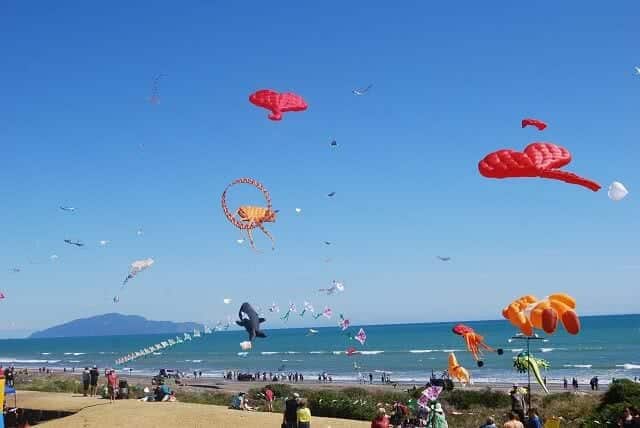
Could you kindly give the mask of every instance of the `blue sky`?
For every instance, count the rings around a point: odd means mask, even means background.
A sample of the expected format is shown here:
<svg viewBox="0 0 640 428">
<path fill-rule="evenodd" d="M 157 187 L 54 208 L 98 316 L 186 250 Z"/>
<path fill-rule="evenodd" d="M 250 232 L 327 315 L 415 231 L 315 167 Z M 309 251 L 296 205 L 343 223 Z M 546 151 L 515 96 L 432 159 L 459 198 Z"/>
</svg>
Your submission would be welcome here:
<svg viewBox="0 0 640 428">
<path fill-rule="evenodd" d="M 0 288 L 8 297 L 0 303 L 0 336 L 13 335 L 75 318 L 115 311 L 158 319 L 214 321 L 236 313 L 236 303 L 246 300 L 265 306 L 310 300 L 319 308 L 326 303 L 360 323 L 409 322 L 498 318 L 504 304 L 521 294 L 566 291 L 576 296 L 583 314 L 637 312 L 637 277 L 640 272 L 637 189 L 640 79 L 633 70 L 640 62 L 637 46 L 638 2 L 510 2 L 314 2 L 138 2 L 63 2 L 40 4 L 11 0 L 0 5 L 4 61 L 0 70 L 0 193 L 4 207 L 0 215 Z M 605 189 L 599 192 L 548 180 L 489 180 L 478 175 L 477 162 L 489 152 L 503 148 L 521 149 L 536 139 L 567 146 L 574 158 L 566 169 L 600 182 Z M 222 215 L 218 198 L 228 181 L 247 175 L 265 182 L 281 215 L 268 228 L 276 238 L 276 252 L 259 232 L 260 255 L 235 242 L 241 235 Z M 302 94 L 310 105 L 307 112 L 286 114 L 283 122 L 272 122 L 246 98 L 261 87 Z M 133 260 L 154 256 L 157 264 L 129 283 L 117 306 L 111 301 Z M 632 194 L 619 204 L 608 200 L 605 187 L 614 179 L 624 182 Z M 340 296 L 322 297 L 313 291 L 342 279 L 348 290 Z M 522 117 L 537 117 L 550 123 L 546 132 L 519 128 Z M 247 188 L 232 194 L 231 206 L 261 200 Z M 161 72 L 159 106 L 148 103 L 153 78 Z M 375 84 L 365 97 L 352 96 L 352 88 Z M 84 249 L 64 245 L 65 238 L 83 240 Z M 74 214 L 59 211 L 59 204 L 78 207 Z M 436 254 L 454 257 L 448 264 L 437 261 Z M 328 146 L 334 137 L 340 145 L 336 151 Z M 222 304 L 224 296 L 235 299 L 232 306 Z M 104 249 L 97 244 L 102 238 L 112 242 Z"/>
</svg>

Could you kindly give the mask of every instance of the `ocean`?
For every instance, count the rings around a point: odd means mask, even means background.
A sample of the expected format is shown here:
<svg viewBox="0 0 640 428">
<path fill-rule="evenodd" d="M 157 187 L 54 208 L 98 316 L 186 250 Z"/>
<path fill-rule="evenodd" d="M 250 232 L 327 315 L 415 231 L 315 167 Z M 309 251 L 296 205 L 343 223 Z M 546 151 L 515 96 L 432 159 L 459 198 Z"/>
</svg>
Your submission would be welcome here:
<svg viewBox="0 0 640 428">
<path fill-rule="evenodd" d="M 508 341 L 516 332 L 506 320 L 466 322 L 484 337 L 491 347 L 505 349 L 502 356 L 492 353 L 485 355 L 483 368 L 478 368 L 465 348 L 463 339 L 450 332 L 455 323 L 408 324 L 363 326 L 368 337 L 364 346 L 342 334 L 338 327 L 319 327 L 317 335 L 307 335 L 308 330 L 296 328 L 272 330 L 265 328 L 268 338 L 257 338 L 251 351 L 242 353 L 238 343 L 247 339 L 244 330 L 216 332 L 160 351 L 153 355 L 117 367 L 114 362 L 118 357 L 170 338 L 165 335 L 154 335 L 37 339 L 14 339 L 0 340 L 0 364 L 35 368 L 44 366 L 56 370 L 78 368 L 95 364 L 101 367 L 114 367 L 137 374 L 156 374 L 160 368 L 175 369 L 189 373 L 201 370 L 206 377 L 221 377 L 224 370 L 301 372 L 310 380 L 315 380 L 320 372 L 327 372 L 337 381 L 357 381 L 359 374 L 374 373 L 374 379 L 379 379 L 382 372 L 391 373 L 391 381 L 423 383 L 433 371 L 439 374 L 446 368 L 448 353 L 454 351 L 461 365 L 469 369 L 476 384 L 490 382 L 523 382 L 527 376 L 516 373 L 512 366 L 514 356 L 527 346 L 523 341 Z M 582 332 L 575 337 L 560 331 L 544 340 L 531 342 L 531 349 L 535 356 L 549 360 L 551 367 L 546 373 L 549 383 L 560 383 L 564 377 L 577 377 L 583 384 L 596 374 L 605 385 L 611 378 L 640 378 L 640 315 L 582 317 Z M 360 353 L 349 357 L 344 351 L 351 346 Z"/>
</svg>

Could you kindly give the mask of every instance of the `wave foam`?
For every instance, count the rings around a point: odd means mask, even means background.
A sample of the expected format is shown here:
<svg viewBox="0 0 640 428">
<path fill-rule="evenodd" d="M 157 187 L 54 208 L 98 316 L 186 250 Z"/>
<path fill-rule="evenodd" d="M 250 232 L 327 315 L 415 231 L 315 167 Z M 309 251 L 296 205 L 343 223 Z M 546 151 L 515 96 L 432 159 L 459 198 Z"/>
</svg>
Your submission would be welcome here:
<svg viewBox="0 0 640 428">
<path fill-rule="evenodd" d="M 616 365 L 616 367 L 621 367 L 626 370 L 629 370 L 640 369 L 640 365 L 636 364 L 627 363 L 620 365 Z"/>
<path fill-rule="evenodd" d="M 571 368 L 592 368 L 592 364 L 576 364 L 572 365 L 570 364 L 566 364 L 562 367 Z"/>
<path fill-rule="evenodd" d="M 358 352 L 362 355 L 376 355 L 384 353 L 384 351 L 380 351 L 382 350 L 378 351 L 360 351 Z"/>
<path fill-rule="evenodd" d="M 427 349 L 423 350 L 409 350 L 409 353 L 416 354 L 429 353 L 434 352 L 434 351 L 430 349 Z"/>
</svg>

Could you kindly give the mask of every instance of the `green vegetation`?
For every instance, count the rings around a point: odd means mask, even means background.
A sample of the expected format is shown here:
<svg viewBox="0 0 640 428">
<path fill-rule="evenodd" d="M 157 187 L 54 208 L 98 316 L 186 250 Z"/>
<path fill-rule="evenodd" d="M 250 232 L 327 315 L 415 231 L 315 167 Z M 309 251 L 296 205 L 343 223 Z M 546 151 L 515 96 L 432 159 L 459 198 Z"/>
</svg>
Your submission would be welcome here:
<svg viewBox="0 0 640 428">
<path fill-rule="evenodd" d="M 591 428 L 614 427 L 625 406 L 640 408 L 640 385 L 627 380 L 619 380 L 612 384 L 604 395 L 561 393 L 542 396 L 533 395 L 533 404 L 545 420 L 551 417 L 563 417 L 562 428 Z M 320 388 L 316 389 L 298 389 L 285 383 L 269 385 L 275 394 L 274 412 L 283 412 L 285 398 L 290 397 L 296 392 L 308 400 L 312 415 L 359 420 L 371 420 L 378 406 L 385 406 L 389 411 L 394 401 L 407 402 L 420 396 L 422 389 L 399 390 L 379 389 L 374 390 L 356 387 L 337 389 Z M 498 422 L 503 421 L 510 409 L 510 399 L 507 393 L 488 388 L 483 390 L 473 390 L 457 389 L 443 393 L 440 400 L 445 410 L 450 425 L 459 428 L 478 428 L 491 415 Z M 78 379 L 57 375 L 41 377 L 17 376 L 16 383 L 17 389 L 49 392 L 82 393 L 82 385 Z M 205 392 L 176 388 L 177 401 L 192 403 L 229 406 L 233 395 L 225 391 Z M 260 410 L 265 410 L 263 387 L 250 390 L 248 394 L 250 404 Z M 141 398 L 144 394 L 142 385 L 129 385 L 130 398 Z M 100 392 L 105 388 L 103 384 L 98 387 Z"/>
</svg>

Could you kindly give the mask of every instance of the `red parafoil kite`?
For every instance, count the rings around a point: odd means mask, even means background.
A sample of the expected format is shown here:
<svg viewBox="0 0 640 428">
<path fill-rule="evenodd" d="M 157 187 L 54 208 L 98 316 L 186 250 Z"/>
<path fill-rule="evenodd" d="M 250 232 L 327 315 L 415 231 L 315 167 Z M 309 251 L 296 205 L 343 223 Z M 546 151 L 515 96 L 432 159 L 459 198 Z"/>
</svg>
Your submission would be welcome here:
<svg viewBox="0 0 640 428">
<path fill-rule="evenodd" d="M 463 324 L 458 324 L 452 328 L 453 333 L 462 336 L 465 340 L 468 349 L 471 353 L 476 361 L 479 367 L 482 367 L 484 364 L 480 357 L 481 357 L 482 353 L 481 347 L 490 352 L 497 352 L 499 356 L 503 354 L 503 350 L 499 349 L 495 350 L 489 346 L 484 341 L 484 337 L 476 333 L 473 328 L 470 327 Z"/>
<path fill-rule="evenodd" d="M 271 114 L 267 117 L 274 121 L 278 121 L 282 119 L 282 114 L 286 112 L 295 111 L 302 111 L 307 110 L 308 106 L 302 97 L 294 93 L 281 93 L 271 90 L 260 90 L 250 95 L 249 100 L 254 105 L 270 110 Z"/>
<path fill-rule="evenodd" d="M 548 125 L 544 122 L 540 120 L 531 118 L 526 118 L 522 120 L 521 125 L 523 129 L 527 126 L 533 126 L 537 128 L 540 131 L 544 130 L 547 126 Z"/>
<path fill-rule="evenodd" d="M 538 177 L 559 180 L 572 184 L 584 186 L 595 192 L 602 187 L 595 182 L 566 171 L 558 170 L 571 162 L 571 154 L 567 149 L 551 143 L 543 142 L 535 142 L 528 145 L 523 152 L 505 149 L 488 154 L 484 159 L 480 161 L 478 166 L 480 174 L 485 177 L 492 178 Z"/>
</svg>

